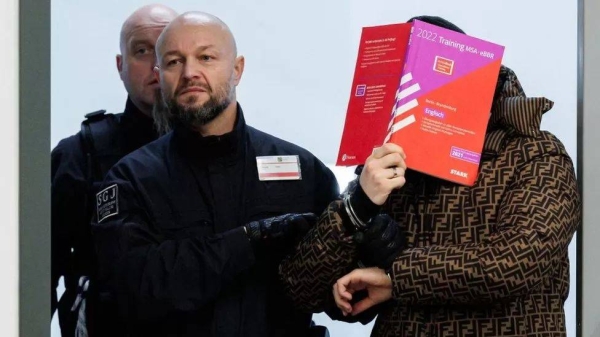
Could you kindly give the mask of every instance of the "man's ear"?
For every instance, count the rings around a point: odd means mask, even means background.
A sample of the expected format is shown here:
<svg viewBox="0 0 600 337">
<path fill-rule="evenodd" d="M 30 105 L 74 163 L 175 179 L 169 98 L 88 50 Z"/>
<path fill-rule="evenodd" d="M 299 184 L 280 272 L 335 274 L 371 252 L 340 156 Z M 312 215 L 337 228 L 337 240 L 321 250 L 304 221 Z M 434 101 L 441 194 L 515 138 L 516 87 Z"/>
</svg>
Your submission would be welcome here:
<svg viewBox="0 0 600 337">
<path fill-rule="evenodd" d="M 122 80 L 123 78 L 123 58 L 121 54 L 117 54 L 116 57 L 116 63 L 117 69 Z"/>
<path fill-rule="evenodd" d="M 234 85 L 238 85 L 241 79 L 244 70 L 245 62 L 245 58 L 241 55 L 236 58 L 234 66 Z"/>
</svg>

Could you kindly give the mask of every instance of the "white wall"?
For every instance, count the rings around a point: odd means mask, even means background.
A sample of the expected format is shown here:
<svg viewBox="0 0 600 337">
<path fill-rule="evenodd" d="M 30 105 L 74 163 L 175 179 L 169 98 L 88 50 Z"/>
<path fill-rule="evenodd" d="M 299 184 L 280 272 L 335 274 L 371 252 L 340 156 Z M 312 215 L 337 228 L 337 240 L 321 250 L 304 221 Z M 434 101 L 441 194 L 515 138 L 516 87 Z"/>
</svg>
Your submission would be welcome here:
<svg viewBox="0 0 600 337">
<path fill-rule="evenodd" d="M 19 149 L 18 118 L 19 114 L 18 47 L 19 32 L 18 27 L 18 0 L 5 0 L 0 3 L 0 32 L 0 45 L 4 46 L 4 50 L 0 55 L 0 64 L 2 64 L 2 81 L 0 81 L 0 100 L 3 106 L 3 117 L 0 126 L 0 152 L 4 158 L 9 158 L 2 164 L 2 174 L 0 174 L 0 213 L 3 217 L 0 227 L 0 262 L 3 276 L 0 280 L 0 325 L 3 336 L 11 336 L 16 337 L 18 333 L 18 297 L 19 293 L 18 246 L 19 239 L 18 234 L 18 204 L 19 178 L 18 167 Z"/>
<path fill-rule="evenodd" d="M 544 117 L 542 126 L 556 134 L 565 144 L 567 150 L 576 162 L 576 123 L 577 3 L 573 1 L 545 0 L 508 0 L 492 2 L 476 0 L 435 0 L 410 1 L 382 0 L 333 2 L 313 0 L 294 2 L 271 0 L 244 1 L 240 0 L 203 1 L 193 0 L 169 0 L 170 6 L 179 11 L 202 10 L 215 14 L 228 23 L 237 39 L 239 52 L 246 56 L 246 69 L 238 91 L 238 98 L 244 109 L 249 124 L 306 147 L 327 163 L 333 164 L 339 144 L 353 73 L 361 26 L 401 22 L 420 14 L 440 15 L 454 22 L 468 33 L 506 46 L 504 64 L 516 71 L 528 96 L 543 95 L 554 101 L 556 106 Z M 52 147 L 62 138 L 76 132 L 85 113 L 102 108 L 114 113 L 123 110 L 126 95 L 116 71 L 114 57 L 118 50 L 118 36 L 121 24 L 128 14 L 147 2 L 135 0 L 106 0 L 102 2 L 55 0 L 52 5 Z M 571 294 L 567 302 L 568 336 L 575 335 L 575 247 L 574 240 L 570 250 L 572 262 Z M 332 335 L 365 336 L 368 329 L 356 325 L 336 324 L 331 326 Z"/>
</svg>

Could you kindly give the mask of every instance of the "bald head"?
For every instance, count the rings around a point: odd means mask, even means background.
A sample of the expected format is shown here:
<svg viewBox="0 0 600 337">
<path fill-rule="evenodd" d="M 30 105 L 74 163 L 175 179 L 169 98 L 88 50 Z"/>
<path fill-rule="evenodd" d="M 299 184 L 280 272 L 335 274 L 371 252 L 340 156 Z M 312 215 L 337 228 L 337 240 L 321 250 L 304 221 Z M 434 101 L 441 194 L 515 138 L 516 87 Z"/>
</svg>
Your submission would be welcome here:
<svg viewBox="0 0 600 337">
<path fill-rule="evenodd" d="M 182 30 L 198 28 L 210 31 L 227 48 L 233 58 L 237 57 L 237 48 L 234 36 L 228 26 L 219 18 L 211 14 L 197 11 L 187 12 L 180 15 L 171 21 L 160 36 L 157 42 L 157 55 L 159 60 L 166 41 L 177 38 Z"/>
<path fill-rule="evenodd" d="M 127 44 L 133 34 L 140 29 L 153 28 L 163 28 L 178 15 L 174 10 L 166 6 L 159 4 L 150 4 L 139 8 L 130 15 L 125 21 L 122 26 L 120 34 L 120 49 L 122 54 L 127 52 Z"/>
<path fill-rule="evenodd" d="M 129 98 L 140 111 L 149 116 L 152 114 L 152 107 L 155 101 L 154 92 L 158 87 L 158 83 L 154 77 L 153 68 L 156 63 L 155 54 L 155 44 L 160 34 L 169 22 L 177 16 L 176 12 L 170 8 L 160 4 L 154 4 L 141 7 L 131 14 L 122 25 L 120 36 L 120 54 L 116 56 L 117 69 L 127 91 Z"/>
</svg>

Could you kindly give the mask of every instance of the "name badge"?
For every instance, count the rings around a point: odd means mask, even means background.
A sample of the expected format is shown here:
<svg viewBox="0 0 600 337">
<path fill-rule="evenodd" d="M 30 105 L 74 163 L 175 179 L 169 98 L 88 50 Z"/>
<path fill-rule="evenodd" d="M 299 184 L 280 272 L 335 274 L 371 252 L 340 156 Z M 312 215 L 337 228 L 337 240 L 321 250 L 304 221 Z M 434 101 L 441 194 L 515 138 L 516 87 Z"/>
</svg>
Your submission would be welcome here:
<svg viewBox="0 0 600 337">
<path fill-rule="evenodd" d="M 264 156 L 256 157 L 258 170 L 259 180 L 263 181 L 276 180 L 301 180 L 301 171 L 299 159 L 298 155 L 292 155 L 290 156 Z"/>
</svg>

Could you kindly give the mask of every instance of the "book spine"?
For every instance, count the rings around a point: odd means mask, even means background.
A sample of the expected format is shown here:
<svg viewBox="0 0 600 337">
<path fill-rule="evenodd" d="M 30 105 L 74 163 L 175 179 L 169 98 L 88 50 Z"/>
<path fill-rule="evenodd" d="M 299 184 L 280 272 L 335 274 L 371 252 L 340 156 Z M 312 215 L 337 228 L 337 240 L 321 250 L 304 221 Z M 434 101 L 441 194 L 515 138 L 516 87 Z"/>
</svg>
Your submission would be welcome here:
<svg viewBox="0 0 600 337">
<path fill-rule="evenodd" d="M 386 137 L 384 143 L 388 142 L 399 125 L 395 126 L 394 121 L 398 115 L 402 114 L 406 109 L 411 107 L 411 105 L 405 106 L 403 100 L 407 92 L 406 89 L 410 89 L 410 87 L 407 88 L 407 83 L 412 82 L 412 69 L 414 68 L 414 64 L 419 47 L 418 39 L 414 39 L 413 35 L 415 32 L 415 25 L 413 24 L 410 32 L 406 51 L 406 55 L 404 65 L 399 75 L 401 79 L 396 94 L 394 105 L 392 109 Z M 409 118 L 405 123 L 412 121 Z"/>
</svg>

